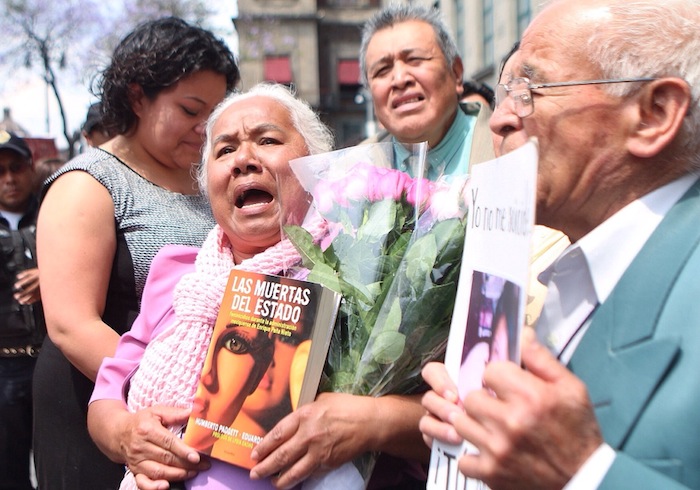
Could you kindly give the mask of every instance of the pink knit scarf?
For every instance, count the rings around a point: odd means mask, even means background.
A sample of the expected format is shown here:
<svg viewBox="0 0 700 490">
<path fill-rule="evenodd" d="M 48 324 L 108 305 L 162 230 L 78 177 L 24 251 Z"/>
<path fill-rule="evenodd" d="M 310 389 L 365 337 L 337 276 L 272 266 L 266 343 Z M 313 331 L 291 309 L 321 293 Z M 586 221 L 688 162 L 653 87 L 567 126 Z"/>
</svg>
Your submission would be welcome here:
<svg viewBox="0 0 700 490">
<path fill-rule="evenodd" d="M 195 260 L 195 271 L 183 276 L 175 289 L 173 303 L 177 320 L 149 342 L 145 350 L 138 369 L 131 378 L 127 398 L 128 409 L 132 412 L 157 405 L 191 408 L 224 291 L 232 268 L 268 274 L 288 274 L 291 268 L 301 263 L 301 257 L 290 241 L 285 239 L 261 253 L 234 265 L 231 243 L 218 224 L 209 234 Z M 305 226 L 317 242 L 325 236 L 328 225 L 321 219 L 315 219 L 311 225 Z M 136 485 L 132 474 L 128 472 L 119 489 L 135 489 Z M 183 427 L 170 427 L 179 434 Z"/>
</svg>

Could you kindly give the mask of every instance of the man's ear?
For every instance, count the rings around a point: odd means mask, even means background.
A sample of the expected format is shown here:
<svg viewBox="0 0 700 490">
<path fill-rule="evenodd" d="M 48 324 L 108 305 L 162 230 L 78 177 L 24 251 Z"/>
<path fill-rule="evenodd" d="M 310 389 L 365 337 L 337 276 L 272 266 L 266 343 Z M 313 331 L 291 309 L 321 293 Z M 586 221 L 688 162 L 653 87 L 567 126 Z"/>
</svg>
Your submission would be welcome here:
<svg viewBox="0 0 700 490">
<path fill-rule="evenodd" d="M 452 71 L 456 81 L 456 89 L 457 95 L 461 97 L 463 90 L 463 78 L 464 70 L 463 63 L 461 57 L 457 56 L 454 60 L 452 66 Z"/>
<path fill-rule="evenodd" d="M 643 87 L 638 100 L 636 127 L 633 127 L 628 142 L 628 150 L 634 155 L 641 158 L 648 158 L 657 155 L 672 143 L 679 131 L 690 106 L 691 99 L 690 86 L 680 78 L 670 77 L 648 82 L 647 87 Z"/>
</svg>

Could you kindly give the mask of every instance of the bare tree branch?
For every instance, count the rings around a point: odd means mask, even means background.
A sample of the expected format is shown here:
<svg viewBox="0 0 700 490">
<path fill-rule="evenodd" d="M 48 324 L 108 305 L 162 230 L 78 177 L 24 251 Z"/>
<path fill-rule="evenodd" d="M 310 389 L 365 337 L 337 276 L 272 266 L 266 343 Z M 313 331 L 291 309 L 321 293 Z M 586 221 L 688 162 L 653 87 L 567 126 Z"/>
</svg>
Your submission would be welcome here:
<svg viewBox="0 0 700 490">
<path fill-rule="evenodd" d="M 143 21 L 167 15 L 174 15 L 196 24 L 202 24 L 212 11 L 203 0 L 126 0 L 122 13 L 109 19 L 103 17 L 98 0 L 64 0 L 53 2 L 42 0 L 0 0 L 0 6 L 4 7 L 5 16 L 0 17 L 0 28 L 3 33 L 3 42 L 0 46 L 0 64 L 18 67 L 23 66 L 37 72 L 51 90 L 57 102 L 63 129 L 63 135 L 68 145 L 69 158 L 74 155 L 79 132 L 69 130 L 65 107 L 60 91 L 58 81 L 64 71 L 70 70 L 75 78 L 86 78 L 89 72 L 91 78 L 98 71 L 96 60 L 108 60 L 109 55 L 120 39 L 137 24 Z"/>
</svg>

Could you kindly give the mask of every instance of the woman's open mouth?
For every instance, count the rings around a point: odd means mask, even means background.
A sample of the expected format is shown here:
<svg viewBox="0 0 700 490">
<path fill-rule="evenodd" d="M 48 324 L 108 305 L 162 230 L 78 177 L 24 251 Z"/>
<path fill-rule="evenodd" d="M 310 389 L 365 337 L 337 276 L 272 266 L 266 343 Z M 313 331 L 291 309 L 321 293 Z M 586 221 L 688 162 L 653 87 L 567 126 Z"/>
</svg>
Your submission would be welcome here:
<svg viewBox="0 0 700 490">
<path fill-rule="evenodd" d="M 243 192 L 236 198 L 235 205 L 237 208 L 241 209 L 245 207 L 267 204 L 273 201 L 273 196 L 269 193 L 260 189 L 248 189 Z"/>
</svg>

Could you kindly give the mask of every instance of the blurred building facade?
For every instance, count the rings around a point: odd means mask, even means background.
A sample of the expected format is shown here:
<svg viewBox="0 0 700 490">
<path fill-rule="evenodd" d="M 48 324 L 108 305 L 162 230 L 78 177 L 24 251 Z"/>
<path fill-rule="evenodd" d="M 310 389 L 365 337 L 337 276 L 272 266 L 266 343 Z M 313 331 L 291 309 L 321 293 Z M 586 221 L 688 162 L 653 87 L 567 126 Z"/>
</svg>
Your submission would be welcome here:
<svg viewBox="0 0 700 490">
<path fill-rule="evenodd" d="M 3 110 L 3 118 L 0 122 L 0 130 L 5 130 L 13 133 L 23 138 L 29 147 L 32 153 L 33 161 L 36 162 L 42 159 L 49 158 L 55 158 L 59 157 L 59 153 L 55 143 L 55 138 L 31 137 L 27 130 L 13 119 L 10 108 L 5 107 Z"/>
<path fill-rule="evenodd" d="M 238 0 L 238 16 L 233 21 L 239 37 L 239 54 L 243 89 L 265 80 L 293 85 L 301 97 L 311 103 L 335 132 L 338 148 L 355 144 L 374 131 L 375 125 L 371 104 L 360 83 L 358 58 L 362 24 L 376 11 L 394 0 Z M 441 0 L 414 0 L 440 9 L 458 44 L 465 66 L 465 79 L 474 79 L 495 86 L 500 60 L 520 36 L 537 10 L 538 0 Z"/>
</svg>

